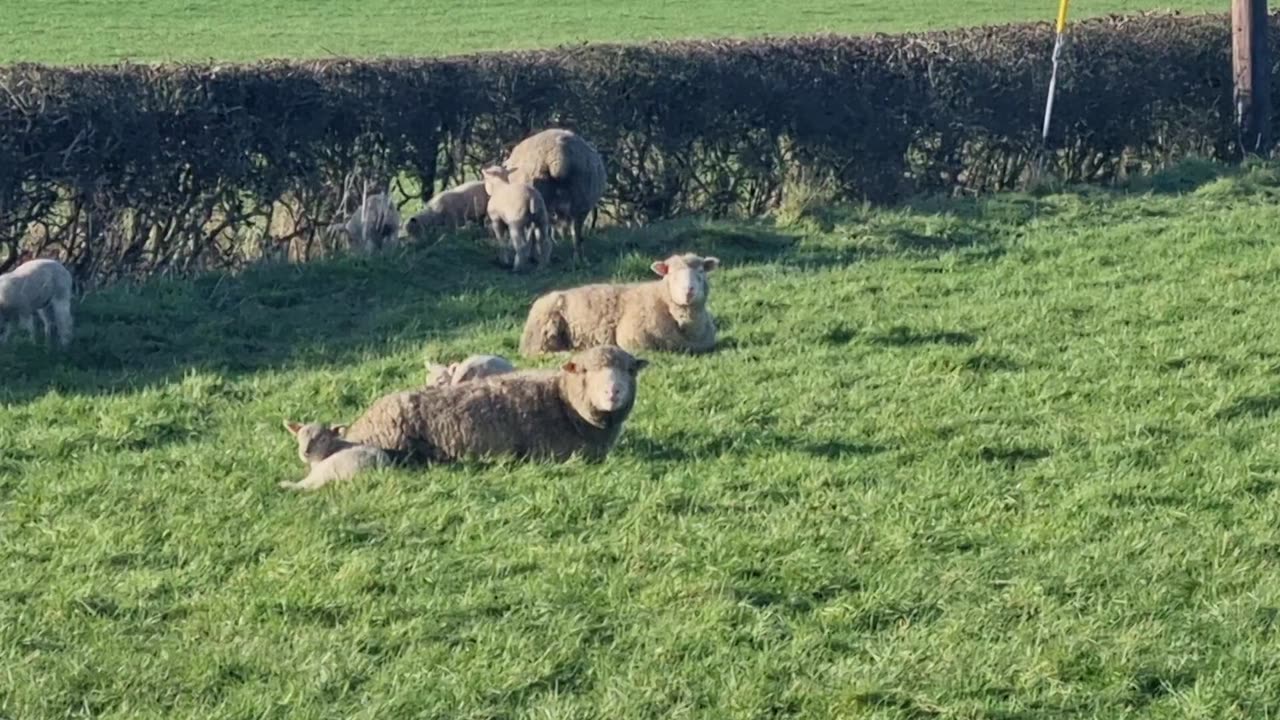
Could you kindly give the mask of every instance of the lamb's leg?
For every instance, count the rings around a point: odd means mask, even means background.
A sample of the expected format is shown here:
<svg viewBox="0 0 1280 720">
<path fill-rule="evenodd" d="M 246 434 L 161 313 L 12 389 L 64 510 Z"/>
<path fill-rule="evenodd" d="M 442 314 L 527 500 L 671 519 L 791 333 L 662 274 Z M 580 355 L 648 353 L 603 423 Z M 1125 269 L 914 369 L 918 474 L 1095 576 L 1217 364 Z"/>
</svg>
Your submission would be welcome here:
<svg viewBox="0 0 1280 720">
<path fill-rule="evenodd" d="M 73 320 L 71 310 L 71 303 L 69 298 L 53 300 L 50 306 L 52 315 L 56 326 L 58 344 L 64 349 L 69 345 L 73 335 Z"/>
<path fill-rule="evenodd" d="M 325 466 L 317 464 L 303 480 L 296 482 L 283 481 L 279 483 L 279 487 L 286 489 L 297 491 L 310 491 L 319 489 L 333 479 Z"/>
<path fill-rule="evenodd" d="M 525 223 L 513 223 L 508 226 L 509 230 L 509 239 L 514 252 L 513 272 L 520 273 L 526 270 L 530 252 L 529 226 Z"/>
<path fill-rule="evenodd" d="M 514 262 L 512 255 L 511 246 L 507 238 L 507 226 L 502 220 L 491 218 L 490 220 L 489 227 L 493 235 L 498 248 L 498 254 L 499 264 L 505 268 L 510 268 Z"/>
</svg>

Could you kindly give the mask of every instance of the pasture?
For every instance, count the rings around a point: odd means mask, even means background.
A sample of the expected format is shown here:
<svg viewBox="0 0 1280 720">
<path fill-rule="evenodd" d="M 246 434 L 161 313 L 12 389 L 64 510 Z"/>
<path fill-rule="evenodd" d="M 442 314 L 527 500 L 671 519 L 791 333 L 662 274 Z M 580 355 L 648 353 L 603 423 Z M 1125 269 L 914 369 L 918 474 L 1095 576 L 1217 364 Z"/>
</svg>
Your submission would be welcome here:
<svg viewBox="0 0 1280 720">
<path fill-rule="evenodd" d="M 824 718 L 1273 717 L 1280 709 L 1280 510 L 1280 320 L 1280 256 L 1271 237 L 1280 221 L 1280 171 L 1265 166 L 1234 174 L 1193 162 L 1142 187 L 911 203 L 898 209 L 824 208 L 788 222 L 679 222 L 600 234 L 589 246 L 595 264 L 580 271 L 512 279 L 467 237 L 371 259 L 258 268 L 241 275 L 112 287 L 77 305 L 80 336 L 65 358 L 13 344 L 0 357 L 0 717 Z M 603 465 L 486 465 L 383 471 L 308 497 L 284 493 L 275 482 L 304 475 L 281 419 L 350 419 L 379 394 L 421 383 L 424 360 L 495 351 L 512 356 L 529 298 L 550 285 L 602 278 L 643 279 L 650 259 L 686 247 L 723 258 L 710 292 L 724 347 L 707 358 L 649 354 L 636 408 L 618 449 Z"/>
<path fill-rule="evenodd" d="M 627 42 L 657 39 L 825 32 L 855 33 L 916 31 L 977 24 L 1051 20 L 1057 9 L 1053 0 L 920 0 L 900 4 L 857 0 L 797 0 L 785 3 L 766 0 L 710 0 L 694 3 L 671 0 L 610 0 L 598 4 L 573 0 L 546 0 L 535 3 L 507 1 L 321 0 L 264 3 L 257 0 L 65 0 L 5 0 L 0 15 L 0 63 L 21 61 L 63 63 L 150 61 L 252 60 L 262 58 L 319 58 L 336 56 L 435 55 L 485 50 L 524 49 L 587 42 Z M 1073 17 L 1157 9 L 1226 13 L 1229 4 L 1221 0 L 1079 0 L 1072 7 Z"/>
</svg>

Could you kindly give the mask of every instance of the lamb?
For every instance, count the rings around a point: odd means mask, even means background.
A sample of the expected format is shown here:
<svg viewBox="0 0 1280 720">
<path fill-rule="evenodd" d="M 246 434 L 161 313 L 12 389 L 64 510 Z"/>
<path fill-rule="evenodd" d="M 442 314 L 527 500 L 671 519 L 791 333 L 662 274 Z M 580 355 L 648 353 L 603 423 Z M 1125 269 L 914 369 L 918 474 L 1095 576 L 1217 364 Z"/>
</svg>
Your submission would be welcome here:
<svg viewBox="0 0 1280 720">
<path fill-rule="evenodd" d="M 279 487 L 292 490 L 315 490 L 333 481 L 349 479 L 363 470 L 390 466 L 390 457 L 381 449 L 349 442 L 340 437 L 345 427 L 339 426 L 331 427 L 316 423 L 302 424 L 285 420 L 285 428 L 297 438 L 299 458 L 309 466 L 309 474 L 300 482 L 280 482 Z"/>
<path fill-rule="evenodd" d="M 645 283 L 623 284 L 596 284 L 547 293 L 536 300 L 531 307 L 523 332 L 519 351 L 526 356 L 574 350 L 599 344 L 616 344 L 629 351 L 652 350 L 672 352 L 701 353 L 713 350 L 716 342 L 716 326 L 707 306 L 709 291 L 707 273 L 720 266 L 717 258 L 684 253 L 653 263 L 650 268 L 663 279 Z"/>
<path fill-rule="evenodd" d="M 429 229 L 434 227 L 453 228 L 461 228 L 470 223 L 483 223 L 487 218 L 489 197 L 483 180 L 476 180 L 459 185 L 436 195 L 427 202 L 423 211 L 409 219 L 406 225 L 407 234 L 421 241 Z"/>
<path fill-rule="evenodd" d="M 398 209 L 387 193 L 377 193 L 365 197 L 361 209 L 355 212 L 342 227 L 354 248 L 365 254 L 369 254 L 376 250 L 393 244 L 399 233 L 401 221 Z"/>
<path fill-rule="evenodd" d="M 589 460 L 603 460 L 616 444 L 637 397 L 637 374 L 649 363 L 615 346 L 599 346 L 573 356 L 557 370 L 522 370 L 455 385 L 390 394 L 376 401 L 344 434 L 349 441 L 382 448 L 395 458 L 408 462 L 443 463 L 469 458 L 511 457 L 528 460 L 564 460 L 577 455 Z"/>
<path fill-rule="evenodd" d="M 455 385 L 460 383 L 514 371 L 514 366 L 505 358 L 493 355 L 473 355 L 462 361 L 446 365 L 427 363 L 428 377 L 426 386 L 440 386 Z"/>
<path fill-rule="evenodd" d="M 581 243 L 585 221 L 592 214 L 604 193 L 607 178 L 604 164 L 597 150 L 579 135 L 567 129 L 552 128 L 537 133 L 525 139 L 514 147 L 503 165 L 512 171 L 512 180 L 533 185 L 542 195 L 558 224 L 567 223 L 570 228 L 575 263 L 581 260 Z"/>
<path fill-rule="evenodd" d="M 34 259 L 21 264 L 10 272 L 0 276 L 0 344 L 7 341 L 15 321 L 30 333 L 32 341 L 36 341 L 34 317 L 39 315 L 48 342 L 66 348 L 72 339 L 73 329 L 71 302 L 73 283 L 72 275 L 64 265 L 53 259 Z"/>
<path fill-rule="evenodd" d="M 509 169 L 499 166 L 483 169 L 485 189 L 489 196 L 487 211 L 494 236 L 502 248 L 503 234 L 509 234 L 511 258 L 507 257 L 508 248 L 503 247 L 500 259 L 505 265 L 509 262 L 514 272 L 522 272 L 537 247 L 536 261 L 540 269 L 549 266 L 551 255 L 551 241 L 549 215 L 543 198 L 536 188 L 529 184 L 511 181 Z"/>
</svg>

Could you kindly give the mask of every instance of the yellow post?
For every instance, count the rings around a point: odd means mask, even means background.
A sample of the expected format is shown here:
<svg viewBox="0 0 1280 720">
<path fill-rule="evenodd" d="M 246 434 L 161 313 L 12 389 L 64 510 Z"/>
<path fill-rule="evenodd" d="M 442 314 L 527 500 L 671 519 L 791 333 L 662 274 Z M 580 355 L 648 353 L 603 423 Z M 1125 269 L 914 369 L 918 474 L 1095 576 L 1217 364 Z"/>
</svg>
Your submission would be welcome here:
<svg viewBox="0 0 1280 720">
<path fill-rule="evenodd" d="M 1061 0 L 1060 3 L 1056 26 L 1056 31 L 1059 35 L 1063 33 L 1065 29 L 1069 4 L 1070 0 Z"/>
</svg>

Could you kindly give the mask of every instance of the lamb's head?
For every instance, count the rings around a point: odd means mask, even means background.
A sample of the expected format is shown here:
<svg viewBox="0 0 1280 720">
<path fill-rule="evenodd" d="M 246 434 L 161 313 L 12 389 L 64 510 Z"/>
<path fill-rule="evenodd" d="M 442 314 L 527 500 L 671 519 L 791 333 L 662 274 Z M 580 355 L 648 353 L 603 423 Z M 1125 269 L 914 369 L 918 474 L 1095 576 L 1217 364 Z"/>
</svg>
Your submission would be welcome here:
<svg viewBox="0 0 1280 720">
<path fill-rule="evenodd" d="M 562 387 L 566 388 L 568 398 L 580 415 L 595 426 L 604 427 L 612 420 L 625 419 L 635 403 L 638 372 L 648 365 L 648 361 L 634 356 L 617 346 L 603 345 L 576 354 L 561 367 Z"/>
<path fill-rule="evenodd" d="M 653 271 L 664 279 L 672 304 L 685 307 L 705 305 L 709 294 L 709 286 L 707 274 L 719 266 L 719 259 L 714 257 L 702 257 L 691 254 L 674 255 L 662 261 L 654 262 L 651 266 Z"/>
<path fill-rule="evenodd" d="M 431 363 L 427 363 L 428 374 L 426 383 L 428 387 L 439 387 L 448 386 L 451 382 L 457 367 L 457 363 L 442 365 Z"/>
<path fill-rule="evenodd" d="M 508 184 L 512 175 L 518 169 L 514 168 L 509 168 L 502 165 L 495 165 L 482 169 L 482 176 L 486 193 L 492 196 L 500 186 Z"/>
<path fill-rule="evenodd" d="M 346 426 L 329 426 L 317 423 L 304 424 L 288 421 L 284 421 L 285 428 L 297 439 L 299 457 L 305 465 L 323 460 L 342 448 L 345 444 L 341 436 Z"/>
</svg>

